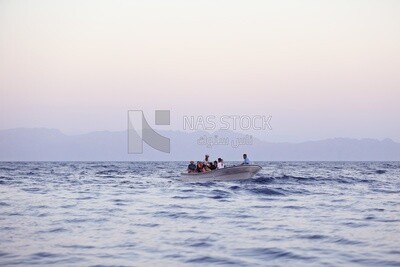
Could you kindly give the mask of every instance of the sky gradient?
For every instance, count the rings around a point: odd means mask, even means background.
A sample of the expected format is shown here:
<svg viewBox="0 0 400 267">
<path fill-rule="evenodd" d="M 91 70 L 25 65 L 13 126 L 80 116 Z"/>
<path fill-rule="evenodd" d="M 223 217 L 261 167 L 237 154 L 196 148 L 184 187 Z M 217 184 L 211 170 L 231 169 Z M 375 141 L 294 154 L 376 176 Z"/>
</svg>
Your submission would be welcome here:
<svg viewBox="0 0 400 267">
<path fill-rule="evenodd" d="M 157 109 L 172 109 L 172 128 L 180 130 L 180 119 L 183 115 L 236 114 L 250 114 L 271 115 L 273 130 L 261 138 L 268 141 L 302 141 L 338 137 L 371 138 L 400 140 L 400 1 L 379 0 L 347 1 L 88 1 L 5 1 L 0 0 L 0 129 L 20 127 L 41 127 L 56 128 L 71 134 L 102 130 L 126 130 L 127 109 L 143 109 L 147 114 Z"/>
</svg>

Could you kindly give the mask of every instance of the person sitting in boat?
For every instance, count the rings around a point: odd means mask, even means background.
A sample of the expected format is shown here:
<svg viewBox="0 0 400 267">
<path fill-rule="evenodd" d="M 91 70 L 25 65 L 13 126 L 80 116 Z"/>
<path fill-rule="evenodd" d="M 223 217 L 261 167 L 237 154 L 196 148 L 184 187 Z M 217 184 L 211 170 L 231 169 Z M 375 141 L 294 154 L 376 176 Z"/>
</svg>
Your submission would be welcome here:
<svg viewBox="0 0 400 267">
<path fill-rule="evenodd" d="M 188 173 L 192 173 L 196 172 L 196 164 L 195 166 L 194 161 L 190 161 L 190 164 L 188 166 Z"/>
<path fill-rule="evenodd" d="M 213 170 L 217 169 L 218 163 L 219 162 L 215 161 L 213 162 L 215 163 L 211 164 L 210 169 Z"/>
<path fill-rule="evenodd" d="M 224 166 L 225 168 L 224 163 L 222 158 L 218 158 L 217 168 L 220 169 L 224 168 Z"/>
<path fill-rule="evenodd" d="M 248 157 L 247 158 L 247 154 L 243 154 L 243 156 L 244 162 L 243 160 L 242 165 L 249 165 L 250 163 L 250 161 Z"/>
<path fill-rule="evenodd" d="M 209 161 L 209 155 L 207 154 L 206 153 L 205 158 L 204 163 L 203 161 L 205 171 L 211 171 L 211 165 L 212 165 Z"/>
<path fill-rule="evenodd" d="M 205 170 L 203 162 L 199 161 L 197 163 L 197 169 L 196 167 L 197 172 L 205 172 Z"/>
</svg>

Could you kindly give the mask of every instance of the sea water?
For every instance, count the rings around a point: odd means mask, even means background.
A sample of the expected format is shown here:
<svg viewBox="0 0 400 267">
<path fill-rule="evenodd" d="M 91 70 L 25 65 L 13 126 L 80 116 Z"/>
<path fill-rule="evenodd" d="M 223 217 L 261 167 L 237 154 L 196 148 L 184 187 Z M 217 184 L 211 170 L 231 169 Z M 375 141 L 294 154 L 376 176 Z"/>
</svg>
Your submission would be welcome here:
<svg viewBox="0 0 400 267">
<path fill-rule="evenodd" d="M 5 266 L 202 266 L 230 265 L 235 266 L 400 266 L 400 162 L 257 162 L 264 168 L 254 178 L 246 181 L 193 183 L 182 180 L 179 173 L 186 169 L 187 163 L 183 162 L 0 162 L 0 265 Z"/>
</svg>

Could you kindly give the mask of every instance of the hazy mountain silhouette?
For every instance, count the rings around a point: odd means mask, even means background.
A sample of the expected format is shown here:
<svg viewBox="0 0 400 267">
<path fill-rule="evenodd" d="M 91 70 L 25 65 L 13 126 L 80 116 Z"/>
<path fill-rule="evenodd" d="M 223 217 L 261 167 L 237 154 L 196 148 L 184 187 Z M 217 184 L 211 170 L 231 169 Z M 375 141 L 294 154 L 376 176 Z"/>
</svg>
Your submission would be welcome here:
<svg viewBox="0 0 400 267">
<path fill-rule="evenodd" d="M 249 154 L 251 160 L 257 161 L 268 160 L 291 161 L 400 161 L 400 144 L 388 139 L 380 141 L 375 139 L 360 139 L 338 138 L 298 143 L 272 143 L 253 139 L 252 144 L 233 147 L 231 142 L 238 138 L 242 141 L 252 140 L 242 134 L 234 133 L 230 131 L 219 131 L 212 134 L 200 131 L 191 133 L 175 131 L 160 131 L 160 134 L 171 138 L 171 154 L 158 152 L 144 143 L 144 154 L 128 154 L 127 131 L 115 132 L 103 131 L 77 135 L 67 135 L 55 129 L 37 128 L 19 128 L 0 131 L 0 161 L 118 161 L 149 160 L 153 161 L 166 160 L 197 160 L 202 159 L 204 154 L 209 154 L 213 160 L 219 157 L 229 160 L 240 160 L 243 153 Z M 214 140 L 230 141 L 221 144 L 208 147 L 202 142 L 205 137 Z"/>
</svg>

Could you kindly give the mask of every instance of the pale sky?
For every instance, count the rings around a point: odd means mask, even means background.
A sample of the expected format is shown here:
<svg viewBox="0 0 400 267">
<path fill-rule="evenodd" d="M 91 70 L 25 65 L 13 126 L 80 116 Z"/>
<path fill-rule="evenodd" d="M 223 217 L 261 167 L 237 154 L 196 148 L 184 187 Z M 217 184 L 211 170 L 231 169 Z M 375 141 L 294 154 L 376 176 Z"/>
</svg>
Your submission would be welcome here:
<svg viewBox="0 0 400 267">
<path fill-rule="evenodd" d="M 133 1 L 85 1 L 40 1 L 0 0 L 0 129 L 23 127 L 38 127 L 57 128 L 65 133 L 72 134 L 101 130 L 126 130 L 128 109 L 144 109 L 148 114 L 157 109 L 171 109 L 173 128 L 179 131 L 179 118 L 184 115 L 233 114 L 250 114 L 271 115 L 272 131 L 262 139 L 273 141 L 302 141 L 338 137 L 393 139 L 400 142 L 400 0 L 289 1 L 188 1 Z"/>
</svg>

